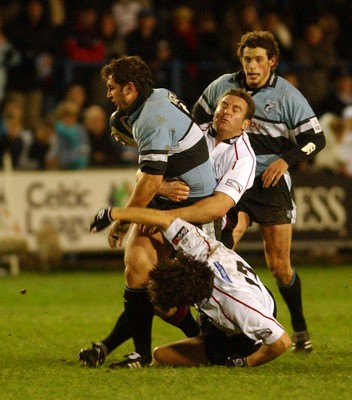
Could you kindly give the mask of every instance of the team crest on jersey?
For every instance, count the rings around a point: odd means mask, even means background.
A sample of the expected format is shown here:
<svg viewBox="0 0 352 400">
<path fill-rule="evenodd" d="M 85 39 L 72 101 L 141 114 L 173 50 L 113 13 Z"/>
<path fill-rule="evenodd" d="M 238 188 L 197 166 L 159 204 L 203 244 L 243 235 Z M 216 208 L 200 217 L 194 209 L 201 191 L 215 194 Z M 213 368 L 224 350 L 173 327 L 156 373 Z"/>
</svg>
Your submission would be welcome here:
<svg viewBox="0 0 352 400">
<path fill-rule="evenodd" d="M 239 193 L 241 193 L 243 189 L 242 185 L 241 185 L 236 181 L 232 179 L 228 179 L 225 184 L 225 185 L 230 187 L 234 189 Z"/>
<path fill-rule="evenodd" d="M 176 247 L 180 241 L 189 231 L 187 227 L 183 226 L 182 225 L 181 229 L 180 229 L 172 240 L 172 242 Z"/>
<path fill-rule="evenodd" d="M 304 146 L 301 150 L 303 150 L 301 151 L 307 154 L 305 155 L 309 155 L 316 149 L 316 145 L 314 143 L 310 142 Z"/>
<path fill-rule="evenodd" d="M 276 102 L 271 100 L 267 100 L 265 106 L 264 110 L 267 114 L 271 114 L 275 106 L 276 106 Z"/>
</svg>

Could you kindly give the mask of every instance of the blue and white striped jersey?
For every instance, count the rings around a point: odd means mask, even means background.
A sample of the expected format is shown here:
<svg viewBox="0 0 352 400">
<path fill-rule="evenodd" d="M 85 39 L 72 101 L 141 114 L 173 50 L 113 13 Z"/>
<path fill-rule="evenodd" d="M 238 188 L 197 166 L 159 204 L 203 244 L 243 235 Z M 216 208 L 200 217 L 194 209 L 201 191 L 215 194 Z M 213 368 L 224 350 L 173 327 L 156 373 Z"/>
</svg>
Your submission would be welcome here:
<svg viewBox="0 0 352 400">
<path fill-rule="evenodd" d="M 190 188 L 190 198 L 201 198 L 212 194 L 216 185 L 213 169 L 210 161 L 208 148 L 202 131 L 192 118 L 189 112 L 180 100 L 171 92 L 165 89 L 153 89 L 151 94 L 138 109 L 128 116 L 127 123 L 131 126 L 134 139 L 138 143 L 139 163 L 140 170 L 149 174 L 164 175 L 164 179 L 180 179 L 187 183 Z"/>
<path fill-rule="evenodd" d="M 219 98 L 230 88 L 244 88 L 251 92 L 256 108 L 254 117 L 251 124 L 247 131 L 257 159 L 256 176 L 260 175 L 270 163 L 279 158 L 283 159 L 291 166 L 310 159 L 324 147 L 325 139 L 321 128 L 314 112 L 305 98 L 298 90 L 286 80 L 273 73 L 270 77 L 268 84 L 258 89 L 254 90 L 245 85 L 245 74 L 241 71 L 236 73 L 222 75 L 208 86 L 193 107 L 193 115 L 198 123 L 211 121 Z"/>
</svg>

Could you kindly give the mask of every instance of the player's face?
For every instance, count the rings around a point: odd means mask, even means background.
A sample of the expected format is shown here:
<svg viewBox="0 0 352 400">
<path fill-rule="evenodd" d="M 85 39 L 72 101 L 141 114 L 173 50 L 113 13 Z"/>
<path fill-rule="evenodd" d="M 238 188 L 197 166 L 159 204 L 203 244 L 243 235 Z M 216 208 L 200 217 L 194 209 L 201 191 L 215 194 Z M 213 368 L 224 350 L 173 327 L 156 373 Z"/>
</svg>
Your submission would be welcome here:
<svg viewBox="0 0 352 400">
<path fill-rule="evenodd" d="M 122 85 L 116 83 L 112 76 L 109 76 L 106 83 L 107 89 L 107 96 L 115 105 L 117 109 L 125 110 L 133 101 L 131 97 L 130 84 Z"/>
<path fill-rule="evenodd" d="M 232 138 L 241 134 L 243 129 L 247 127 L 249 123 L 249 120 L 245 118 L 247 110 L 247 102 L 243 99 L 237 96 L 231 95 L 227 95 L 222 98 L 217 107 L 214 114 L 213 125 L 214 128 L 221 140 Z"/>
<path fill-rule="evenodd" d="M 259 88 L 265 85 L 270 75 L 271 69 L 274 64 L 275 60 L 274 58 L 268 60 L 267 51 L 261 47 L 253 48 L 245 47 L 243 51 L 242 59 L 241 60 L 244 72 L 246 77 L 246 81 L 249 86 L 253 88 Z"/>
</svg>

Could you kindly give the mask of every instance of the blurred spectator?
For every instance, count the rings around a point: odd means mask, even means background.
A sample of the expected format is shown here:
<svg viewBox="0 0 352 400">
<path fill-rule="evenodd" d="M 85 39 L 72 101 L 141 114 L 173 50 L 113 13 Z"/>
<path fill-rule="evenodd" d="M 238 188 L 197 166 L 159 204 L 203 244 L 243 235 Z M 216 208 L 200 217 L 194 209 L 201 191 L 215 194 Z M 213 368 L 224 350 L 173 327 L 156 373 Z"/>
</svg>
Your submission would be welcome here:
<svg viewBox="0 0 352 400">
<path fill-rule="evenodd" d="M 168 41 L 171 45 L 173 57 L 188 63 L 188 70 L 194 74 L 194 63 L 197 59 L 198 44 L 197 29 L 194 20 L 194 14 L 192 9 L 186 5 L 182 5 L 176 7 L 172 12 L 170 17 L 171 19 L 168 32 Z"/>
<path fill-rule="evenodd" d="M 25 125 L 29 127 L 34 127 L 39 121 L 42 115 L 43 99 L 46 92 L 50 90 L 53 68 L 58 50 L 55 32 L 48 17 L 47 9 L 42 1 L 38 0 L 29 0 L 14 21 L 7 26 L 8 38 L 18 50 L 21 55 L 20 63 L 9 70 L 9 91 L 18 91 L 24 98 L 26 103 L 24 121 Z"/>
<path fill-rule="evenodd" d="M 336 60 L 335 50 L 331 42 L 326 41 L 324 35 L 324 31 L 318 22 L 311 22 L 305 29 L 302 39 L 296 41 L 296 45 L 294 51 L 295 60 L 299 66 L 298 72 L 300 88 L 303 94 L 311 105 L 317 116 L 321 115 L 323 102 L 326 100 L 329 93 L 329 80 L 330 74 Z"/>
<path fill-rule="evenodd" d="M 35 165 L 31 163 L 29 156 L 29 152 L 33 137 L 31 131 L 25 128 L 24 123 L 24 112 L 23 103 L 22 103 L 16 99 L 12 99 L 5 103 L 3 112 L 1 116 L 0 135 L 0 162 L 2 166 L 4 153 L 7 153 L 11 156 L 12 164 L 15 169 L 28 169 L 35 168 Z"/>
<path fill-rule="evenodd" d="M 55 110 L 54 118 L 54 126 L 56 134 L 55 138 L 55 142 L 47 158 L 47 164 L 49 168 L 70 169 L 80 169 L 88 167 L 89 164 L 90 148 L 88 135 L 84 126 L 79 121 L 79 109 L 77 105 L 71 101 L 66 100 L 59 103 Z"/>
<path fill-rule="evenodd" d="M 352 106 L 349 106 L 344 109 L 342 113 L 343 127 L 343 132 L 339 147 L 339 156 L 341 159 L 343 164 L 342 167 L 342 174 L 348 177 L 352 177 Z"/>
<path fill-rule="evenodd" d="M 100 22 L 98 12 L 92 7 L 78 9 L 75 21 L 71 29 L 66 38 L 64 45 L 65 54 L 64 67 L 64 85 L 68 86 L 79 79 L 83 83 L 89 84 L 93 75 L 98 75 L 101 67 L 106 59 L 106 45 L 102 37 Z"/>
<path fill-rule="evenodd" d="M 49 118 L 43 118 L 35 128 L 33 133 L 34 135 L 29 151 L 29 158 L 31 161 L 33 168 L 40 170 L 43 170 L 47 168 L 47 158 L 52 150 L 55 143 L 55 136 L 56 134 L 53 123 Z"/>
<path fill-rule="evenodd" d="M 112 6 L 111 9 L 112 14 L 117 22 L 118 33 L 120 37 L 124 38 L 135 29 L 137 28 L 138 22 L 138 13 L 144 8 L 150 7 L 150 2 L 146 2 L 141 0 L 116 0 Z"/>
<path fill-rule="evenodd" d="M 90 166 L 95 167 L 104 167 L 118 164 L 118 156 L 117 143 L 111 136 L 107 115 L 104 109 L 98 105 L 92 105 L 85 109 L 83 116 L 83 122 L 88 134 L 91 151 L 90 156 Z"/>
<path fill-rule="evenodd" d="M 186 5 L 182 5 L 176 7 L 172 12 L 170 16 L 170 20 L 166 37 L 171 49 L 171 53 L 173 62 L 174 86 L 172 90 L 188 105 L 192 104 L 196 99 L 197 95 L 195 85 L 199 76 L 199 68 L 197 64 L 199 53 L 197 30 L 194 20 L 194 14 L 192 9 Z"/>
<path fill-rule="evenodd" d="M 273 7 L 266 10 L 264 17 L 264 28 L 272 33 L 276 39 L 278 43 L 280 50 L 280 66 L 283 67 L 292 61 L 292 57 L 293 37 L 290 27 L 284 22 L 280 14 L 280 12 L 277 8 Z"/>
<path fill-rule="evenodd" d="M 118 34 L 118 29 L 117 22 L 110 11 L 103 13 L 101 20 L 101 27 L 102 37 L 105 43 L 106 47 L 106 59 L 109 60 L 113 58 L 117 58 L 125 54 L 126 54 L 126 48 L 124 39 Z"/>
<path fill-rule="evenodd" d="M 343 122 L 340 116 L 336 114 L 330 113 L 324 113 L 319 119 L 320 124 L 325 136 L 326 142 L 325 148 L 320 152 L 314 158 L 312 169 L 322 171 L 338 174 L 342 172 L 342 166 L 343 164 L 339 153 L 341 149 L 339 149 L 343 134 Z"/>
<path fill-rule="evenodd" d="M 154 87 L 162 87 L 166 88 L 173 89 L 174 85 L 173 83 L 172 64 L 172 58 L 170 46 L 169 42 L 166 40 L 162 40 L 158 42 L 156 50 L 156 56 L 153 62 L 151 63 L 150 68 L 152 72 L 154 80 Z"/>
<path fill-rule="evenodd" d="M 20 54 L 15 48 L 12 43 L 8 40 L 3 30 L 2 18 L 0 14 L 0 106 L 5 98 L 5 93 L 7 86 L 7 81 L 8 73 L 7 71 L 9 67 L 13 67 L 20 62 Z"/>
<path fill-rule="evenodd" d="M 199 15 L 197 22 L 198 35 L 199 59 L 203 61 L 207 60 L 212 61 L 223 60 L 223 55 L 219 46 L 219 28 L 216 20 L 210 12 L 205 11 Z"/>
<path fill-rule="evenodd" d="M 66 22 L 66 12 L 65 1 L 63 0 L 50 0 L 48 1 L 49 13 L 52 26 L 56 28 L 60 28 L 64 26 Z"/>
<path fill-rule="evenodd" d="M 66 91 L 64 95 L 64 100 L 70 101 L 76 104 L 78 108 L 78 119 L 81 123 L 82 121 L 84 108 L 87 106 L 88 100 L 88 96 L 86 88 L 82 84 L 76 83 L 72 83 L 66 90 Z"/>
<path fill-rule="evenodd" d="M 336 68 L 335 74 L 332 74 L 332 88 L 326 101 L 322 105 L 322 113 L 330 112 L 335 114 L 340 115 L 345 107 L 352 105 L 352 63 L 350 66 L 346 65 L 341 65 L 343 66 Z"/>
<path fill-rule="evenodd" d="M 157 21 L 152 10 L 150 9 L 142 9 L 138 14 L 138 24 L 136 29 L 135 29 L 125 37 L 126 50 L 128 55 L 139 55 L 150 67 L 157 55 L 157 48 L 158 44 L 161 39 L 161 36 L 157 28 Z"/>
</svg>

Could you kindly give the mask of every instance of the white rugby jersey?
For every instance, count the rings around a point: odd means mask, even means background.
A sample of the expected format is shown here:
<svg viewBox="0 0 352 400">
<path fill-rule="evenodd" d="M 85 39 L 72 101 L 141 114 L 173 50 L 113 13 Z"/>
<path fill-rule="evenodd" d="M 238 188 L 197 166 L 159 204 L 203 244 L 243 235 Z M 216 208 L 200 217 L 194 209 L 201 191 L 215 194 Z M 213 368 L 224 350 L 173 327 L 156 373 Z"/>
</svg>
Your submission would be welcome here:
<svg viewBox="0 0 352 400">
<path fill-rule="evenodd" d="M 177 218 L 170 225 L 164 233 L 165 237 L 175 248 L 193 256 L 199 260 L 206 261 L 215 274 L 214 287 L 211 298 L 197 306 L 209 316 L 217 327 L 230 335 L 242 332 L 253 340 L 261 340 L 268 345 L 274 342 L 282 336 L 284 329 L 273 316 L 275 304 L 273 298 L 250 266 L 235 252 L 227 248 L 220 242 L 210 238 L 204 232 L 188 222 Z"/>
<path fill-rule="evenodd" d="M 256 162 L 256 158 L 248 137 L 247 133 L 243 132 L 240 136 L 220 142 L 216 146 L 214 132 L 211 126 L 211 122 L 200 126 L 203 131 L 208 147 L 217 183 L 215 192 L 223 192 L 232 198 L 236 205 L 244 192 L 253 185 L 255 174 Z"/>
</svg>

